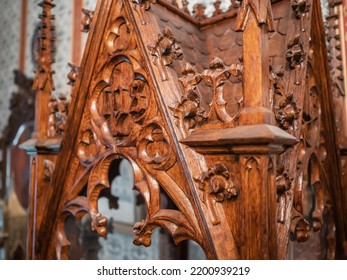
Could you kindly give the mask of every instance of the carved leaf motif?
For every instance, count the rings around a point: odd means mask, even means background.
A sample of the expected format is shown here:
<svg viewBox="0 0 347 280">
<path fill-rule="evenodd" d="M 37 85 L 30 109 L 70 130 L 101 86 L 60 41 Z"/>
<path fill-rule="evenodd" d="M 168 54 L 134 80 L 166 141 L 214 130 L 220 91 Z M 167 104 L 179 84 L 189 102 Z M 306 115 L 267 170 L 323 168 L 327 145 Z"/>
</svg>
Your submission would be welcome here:
<svg viewBox="0 0 347 280">
<path fill-rule="evenodd" d="M 207 119 L 207 117 L 204 109 L 200 107 L 200 97 L 196 90 L 196 86 L 200 83 L 202 79 L 201 75 L 197 73 L 195 67 L 187 63 L 183 71 L 182 72 L 183 76 L 179 78 L 180 83 L 181 82 L 184 92 L 183 96 L 181 97 L 181 101 L 176 103 L 175 107 L 169 107 L 173 112 L 173 114 L 176 119 L 176 123 L 183 137 L 187 137 L 190 130 L 195 128 L 196 125 L 202 125 Z"/>
<path fill-rule="evenodd" d="M 176 245 L 182 241 L 187 239 L 196 240 L 196 236 L 193 230 L 189 225 L 189 222 L 184 215 L 180 211 L 174 210 L 162 209 L 153 216 L 135 224 L 134 229 L 135 236 L 134 243 L 136 245 L 143 245 L 147 247 L 151 245 L 151 237 L 152 231 L 155 227 L 160 226 L 164 228 L 169 232 L 173 239 Z"/>
<path fill-rule="evenodd" d="M 82 11 L 84 15 L 84 16 L 81 22 L 82 26 L 82 30 L 81 31 L 86 33 L 89 32 L 90 26 L 93 20 L 94 13 L 95 12 L 87 9 L 84 9 L 83 7 Z"/>
<path fill-rule="evenodd" d="M 272 99 L 273 107 L 276 119 L 280 127 L 285 130 L 289 130 L 289 132 L 295 132 L 298 128 L 298 120 L 300 115 L 301 109 L 297 105 L 297 103 L 293 93 L 286 94 L 285 84 L 282 78 L 284 74 L 282 66 L 276 70 L 270 69 L 270 79 L 271 91 L 273 96 Z"/>
<path fill-rule="evenodd" d="M 300 19 L 301 29 L 302 33 L 306 31 L 306 29 L 304 21 L 307 14 L 308 13 L 311 6 L 311 4 L 306 0 L 291 0 L 291 4 L 292 8 L 295 13 L 296 18 Z"/>
<path fill-rule="evenodd" d="M 235 185 L 232 179 L 229 171 L 225 165 L 220 163 L 211 168 L 207 170 L 209 171 L 201 173 L 200 177 L 194 179 L 199 185 L 199 189 L 203 191 L 203 196 L 202 201 L 208 208 L 211 212 L 212 216 L 212 221 L 213 225 L 217 225 L 221 222 L 215 206 L 215 202 L 222 202 L 225 200 L 229 200 L 237 195 L 237 190 Z"/>
<path fill-rule="evenodd" d="M 69 102 L 64 94 L 60 94 L 59 98 L 59 102 L 55 96 L 51 96 L 50 99 L 48 106 L 49 108 L 48 125 L 47 136 L 50 138 L 56 137 L 60 136 L 61 137 L 63 133 L 65 125 L 66 125 L 68 112 Z"/>
<path fill-rule="evenodd" d="M 71 69 L 67 76 L 69 81 L 68 82 L 67 84 L 73 86 L 74 86 L 77 78 L 80 72 L 80 68 L 73 64 L 69 63 L 68 64 L 68 65 Z"/>
<path fill-rule="evenodd" d="M 241 73 L 241 66 L 233 64 L 230 68 L 226 67 L 221 59 L 217 57 L 214 57 L 209 66 L 210 69 L 204 70 L 202 74 L 203 79 L 206 85 L 212 88 L 213 92 L 213 96 L 212 101 L 210 104 L 210 111 L 208 117 L 209 120 L 216 118 L 223 122 L 228 123 L 234 120 L 238 116 L 236 115 L 232 117 L 227 113 L 226 108 L 226 102 L 224 99 L 223 87 L 225 83 L 231 75 L 238 77 Z"/>
<path fill-rule="evenodd" d="M 183 52 L 180 46 L 176 44 L 174 35 L 172 31 L 169 27 L 165 27 L 161 34 L 158 34 L 158 40 L 155 42 L 147 46 L 149 52 L 153 57 L 153 61 L 155 65 L 159 68 L 159 71 L 161 71 L 162 81 L 166 81 L 168 79 L 166 70 L 165 66 L 172 64 L 175 59 L 183 59 Z"/>
<path fill-rule="evenodd" d="M 304 67 L 304 62 L 306 55 L 306 51 L 305 53 L 304 48 L 300 38 L 300 34 L 297 34 L 293 39 L 288 42 L 287 46 L 287 50 L 285 55 L 291 69 L 295 69 L 295 84 L 300 85 L 301 83 L 300 78 L 302 74 Z"/>
</svg>

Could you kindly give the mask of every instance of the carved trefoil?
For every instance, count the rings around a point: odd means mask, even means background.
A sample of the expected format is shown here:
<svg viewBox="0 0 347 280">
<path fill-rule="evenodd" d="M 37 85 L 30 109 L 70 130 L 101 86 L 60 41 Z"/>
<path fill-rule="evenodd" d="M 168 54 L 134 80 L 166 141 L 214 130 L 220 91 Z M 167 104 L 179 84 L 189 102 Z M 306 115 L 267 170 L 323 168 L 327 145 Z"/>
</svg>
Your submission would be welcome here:
<svg viewBox="0 0 347 280">
<path fill-rule="evenodd" d="M 212 221 L 212 225 L 219 225 L 220 221 L 219 215 L 215 204 L 220 203 L 226 200 L 231 200 L 232 198 L 237 196 L 237 189 L 229 171 L 227 167 L 221 163 L 217 163 L 213 168 L 209 168 L 208 171 L 202 173 L 199 177 L 195 178 L 195 181 L 199 184 L 199 188 L 202 192 L 202 200 L 211 213 Z"/>
</svg>

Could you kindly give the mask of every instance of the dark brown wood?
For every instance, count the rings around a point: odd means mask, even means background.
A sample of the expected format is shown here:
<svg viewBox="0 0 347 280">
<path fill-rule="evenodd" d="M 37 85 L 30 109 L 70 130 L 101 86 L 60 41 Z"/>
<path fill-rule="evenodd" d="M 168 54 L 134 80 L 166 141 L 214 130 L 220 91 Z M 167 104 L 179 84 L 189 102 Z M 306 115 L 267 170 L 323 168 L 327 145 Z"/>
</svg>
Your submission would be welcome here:
<svg viewBox="0 0 347 280">
<path fill-rule="evenodd" d="M 36 210 L 35 215 L 31 214 L 30 258 L 45 259 L 68 259 L 71 246 L 64 224 L 73 217 L 80 221 L 85 214 L 90 215 L 91 229 L 103 238 L 108 234 L 107 220 L 98 209 L 98 198 L 110 189 L 109 172 L 113 162 L 121 158 L 127 159 L 134 169 L 134 187 L 141 195 L 147 208 L 147 217 L 134 224 L 134 245 L 151 246 L 151 233 L 155 227 L 162 227 L 170 234 L 175 245 L 190 239 L 201 245 L 208 259 L 287 259 L 289 242 L 308 242 L 320 252 L 319 258 L 344 258 L 346 254 L 346 189 L 343 184 L 345 163 L 339 156 L 343 153 L 332 113 L 335 109 L 332 101 L 339 103 L 345 98 L 335 99 L 331 80 L 319 1 L 284 1 L 257 0 L 231 1 L 229 11 L 221 12 L 219 0 L 215 2 L 216 12 L 208 19 L 202 5 L 195 5 L 191 15 L 184 0 L 180 6 L 176 1 L 137 0 L 131 1 L 99 0 L 95 12 L 84 10 L 83 29 L 89 36 L 80 68 L 73 66 L 68 76 L 73 87 L 73 97 L 67 114 L 67 105 L 63 96 L 59 106 L 51 94 L 51 70 L 42 66 L 35 79 L 38 91 L 35 138 L 26 143 L 26 150 L 39 154 L 32 159 L 31 208 Z M 291 243 L 298 256 L 305 255 L 299 243 Z M 46 152 L 58 150 L 62 136 L 61 149 L 56 157 Z M 54 190 L 54 197 L 49 190 L 36 197 L 43 188 Z M 43 49 L 38 57 L 50 59 Z M 343 72 L 342 66 L 332 63 L 333 68 Z M 170 207 L 161 200 L 169 196 Z M 313 238 L 318 231 L 322 239 Z M 339 54 L 334 53 L 334 58 L 339 59 Z"/>
</svg>

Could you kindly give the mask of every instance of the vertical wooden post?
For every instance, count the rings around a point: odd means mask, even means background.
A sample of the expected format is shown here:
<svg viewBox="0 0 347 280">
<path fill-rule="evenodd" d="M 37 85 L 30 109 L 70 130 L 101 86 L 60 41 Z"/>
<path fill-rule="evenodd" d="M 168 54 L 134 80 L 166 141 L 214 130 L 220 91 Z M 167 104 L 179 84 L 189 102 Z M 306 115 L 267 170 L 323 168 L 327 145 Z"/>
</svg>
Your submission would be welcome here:
<svg viewBox="0 0 347 280">
<path fill-rule="evenodd" d="M 268 32 L 274 29 L 271 4 L 269 0 L 244 0 L 240 9 L 236 23 L 238 31 L 243 31 L 243 59 L 244 81 L 244 108 L 240 114 L 240 125 L 253 125 L 262 124 L 275 125 L 275 121 L 274 114 L 270 108 L 269 100 L 269 59 Z M 241 186 L 244 195 L 240 198 L 244 206 L 246 215 L 244 223 L 244 239 L 245 245 L 240 253 L 242 259 L 273 259 L 277 257 L 276 213 L 275 209 L 276 205 L 275 199 L 276 195 L 274 170 L 275 170 L 275 161 L 271 160 L 271 153 L 270 149 L 268 152 L 260 155 L 244 155 L 240 154 Z M 254 146 L 254 151 L 261 147 Z"/>
<path fill-rule="evenodd" d="M 274 125 L 275 121 L 273 112 L 269 108 L 269 70 L 268 31 L 273 30 L 274 26 L 272 15 L 272 8 L 269 0 L 244 0 L 240 9 L 236 24 L 236 30 L 243 31 L 243 59 L 244 81 L 244 108 L 240 113 L 240 124 L 245 125 L 261 124 L 264 123 Z"/>
<path fill-rule="evenodd" d="M 41 246 L 36 237 L 42 221 L 43 212 L 47 207 L 46 203 L 52 192 L 50 185 L 50 179 L 47 173 L 49 168 L 54 165 L 59 146 L 60 139 L 49 139 L 47 132 L 48 128 L 49 109 L 49 105 L 51 94 L 54 89 L 53 74 L 52 65 L 54 61 L 54 37 L 53 32 L 55 28 L 53 24 L 54 16 L 51 11 L 54 7 L 53 0 L 43 0 L 38 5 L 42 7 L 42 12 L 39 17 L 41 21 L 38 40 L 38 65 L 35 74 L 33 87 L 37 92 L 35 104 L 35 125 L 33 134 L 31 139 L 22 144 L 21 148 L 25 149 L 31 156 L 31 174 L 30 187 L 29 218 L 27 248 L 27 259 L 41 259 L 36 250 Z"/>
</svg>

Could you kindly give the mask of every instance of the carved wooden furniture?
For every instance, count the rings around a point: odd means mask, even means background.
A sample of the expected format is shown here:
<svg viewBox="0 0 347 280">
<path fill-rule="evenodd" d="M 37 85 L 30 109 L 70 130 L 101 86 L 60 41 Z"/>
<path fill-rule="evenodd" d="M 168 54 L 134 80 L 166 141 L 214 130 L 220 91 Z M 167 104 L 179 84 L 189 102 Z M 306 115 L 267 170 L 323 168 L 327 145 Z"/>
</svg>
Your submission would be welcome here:
<svg viewBox="0 0 347 280">
<path fill-rule="evenodd" d="M 194 240 L 202 247 L 208 259 L 286 259 L 290 240 L 301 243 L 310 240 L 319 254 L 316 258 L 346 258 L 346 176 L 340 164 L 340 145 L 333 112 L 337 108 L 333 94 L 336 87 L 342 87 L 331 74 L 319 1 L 303 0 L 280 1 L 256 0 L 232 1 L 228 11 L 222 11 L 217 0 L 212 18 L 205 17 L 203 4 L 196 4 L 190 14 L 185 0 L 179 6 L 176 1 L 156 0 L 99 0 L 95 12 L 84 10 L 83 31 L 90 33 L 80 68 L 73 67 L 69 75 L 73 93 L 69 107 L 64 96 L 58 101 L 52 97 L 53 83 L 52 55 L 53 3 L 49 0 L 40 3 L 42 9 L 39 42 L 39 61 L 34 86 L 37 91 L 35 133 L 23 147 L 32 155 L 31 164 L 30 228 L 28 242 L 28 259 L 67 259 L 70 244 L 65 232 L 65 221 L 71 216 L 81 219 L 86 213 L 90 216 L 92 229 L 103 237 L 107 235 L 107 220 L 98 209 L 98 199 L 101 195 L 109 198 L 110 176 L 113 161 L 125 157 L 134 169 L 134 187 L 142 196 L 148 209 L 147 218 L 134 224 L 134 245 L 150 246 L 152 230 L 158 226 L 168 231 L 176 244 L 187 239 Z M 162 191 L 171 199 L 173 207 L 163 208 L 159 198 Z M 339 38 L 332 33 L 329 43 Z M 334 60 L 333 54 L 330 50 L 330 61 Z"/>
</svg>

